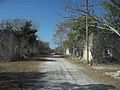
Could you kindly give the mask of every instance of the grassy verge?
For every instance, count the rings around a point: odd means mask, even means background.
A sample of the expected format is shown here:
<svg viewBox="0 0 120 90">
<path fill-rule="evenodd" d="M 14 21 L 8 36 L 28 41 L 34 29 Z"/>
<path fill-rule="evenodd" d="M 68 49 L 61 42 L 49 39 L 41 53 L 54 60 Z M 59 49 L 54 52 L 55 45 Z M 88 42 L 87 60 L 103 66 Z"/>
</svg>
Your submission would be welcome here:
<svg viewBox="0 0 120 90">
<path fill-rule="evenodd" d="M 0 61 L 0 90 L 30 90 L 34 88 L 42 87 L 43 83 L 42 85 L 43 82 L 40 79 L 44 77 L 45 75 L 45 73 L 41 72 L 42 70 L 40 69 L 42 69 L 41 65 L 43 61 L 43 59 L 41 62 L 41 58 L 38 57 L 36 61 L 36 59 L 31 60 L 19 61 Z"/>
<path fill-rule="evenodd" d="M 19 61 L 11 62 L 13 61 L 7 62 L 2 62 L 1 60 L 0 65 L 0 70 L 1 74 L 3 72 L 39 72 L 40 70 L 40 66 L 41 62 L 37 61 Z"/>
<path fill-rule="evenodd" d="M 77 65 L 81 67 L 83 67 L 83 69 L 81 69 L 82 72 L 90 77 L 97 82 L 104 84 L 112 85 L 116 87 L 116 90 L 120 90 L 120 80 L 118 79 L 116 79 L 112 77 L 105 74 L 105 71 L 106 73 L 107 69 L 95 69 L 91 67 L 93 66 L 90 66 L 84 63 L 79 60 L 72 57 L 67 57 L 66 60 Z"/>
</svg>

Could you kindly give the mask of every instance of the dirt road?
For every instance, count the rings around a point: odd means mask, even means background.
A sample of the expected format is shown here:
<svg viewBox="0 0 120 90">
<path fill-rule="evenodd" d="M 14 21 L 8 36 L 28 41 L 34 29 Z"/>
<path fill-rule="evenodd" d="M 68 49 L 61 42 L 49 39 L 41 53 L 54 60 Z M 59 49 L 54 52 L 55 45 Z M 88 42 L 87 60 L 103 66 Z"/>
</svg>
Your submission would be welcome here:
<svg viewBox="0 0 120 90">
<path fill-rule="evenodd" d="M 67 61 L 62 58 L 46 58 L 46 62 L 41 66 L 43 69 L 43 73 L 46 73 L 46 77 L 42 78 L 43 81 L 46 81 L 44 89 L 65 90 L 114 90 L 114 87 L 112 86 L 107 85 L 99 84 L 93 80 L 88 76 L 84 74 L 79 70 L 83 68 L 84 67 L 79 67 Z"/>
<path fill-rule="evenodd" d="M 0 75 L 0 79 L 2 76 L 4 82 L 0 83 L 0 90 L 4 89 L 5 90 L 39 90 L 115 90 L 115 88 L 114 86 L 101 84 L 98 83 L 93 80 L 88 76 L 84 74 L 79 70 L 83 68 L 84 67 L 77 66 L 67 61 L 62 58 L 46 58 L 42 60 L 39 61 L 43 63 L 38 67 L 41 68 L 39 72 L 32 72 L 22 73 L 24 72 L 18 73 L 1 73 Z M 7 83 L 7 87 L 6 85 Z"/>
</svg>

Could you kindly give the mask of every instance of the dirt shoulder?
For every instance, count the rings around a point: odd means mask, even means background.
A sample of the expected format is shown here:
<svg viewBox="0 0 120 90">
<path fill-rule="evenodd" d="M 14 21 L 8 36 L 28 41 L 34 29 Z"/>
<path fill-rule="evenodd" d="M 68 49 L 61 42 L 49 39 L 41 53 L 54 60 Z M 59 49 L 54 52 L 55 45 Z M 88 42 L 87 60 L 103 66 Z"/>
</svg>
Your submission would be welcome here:
<svg viewBox="0 0 120 90">
<path fill-rule="evenodd" d="M 90 77 L 95 81 L 100 83 L 103 84 L 111 85 L 116 87 L 116 90 L 120 90 L 120 79 L 114 78 L 105 74 L 105 73 L 107 69 L 97 69 L 92 67 L 94 66 L 90 66 L 77 59 L 73 59 L 70 57 L 68 58 L 66 58 L 66 60 L 77 65 L 78 66 L 83 67 L 83 69 L 81 69 L 82 72 Z M 112 68 L 111 70 L 113 70 Z"/>
<path fill-rule="evenodd" d="M 30 60 L 26 61 L 11 61 L 7 62 L 1 61 L 0 64 L 0 73 L 1 73 L 5 72 L 3 73 L 8 72 L 17 72 L 15 73 L 20 72 L 40 72 L 41 69 L 40 66 L 42 62 L 31 60 L 33 61 L 28 61 Z"/>
</svg>

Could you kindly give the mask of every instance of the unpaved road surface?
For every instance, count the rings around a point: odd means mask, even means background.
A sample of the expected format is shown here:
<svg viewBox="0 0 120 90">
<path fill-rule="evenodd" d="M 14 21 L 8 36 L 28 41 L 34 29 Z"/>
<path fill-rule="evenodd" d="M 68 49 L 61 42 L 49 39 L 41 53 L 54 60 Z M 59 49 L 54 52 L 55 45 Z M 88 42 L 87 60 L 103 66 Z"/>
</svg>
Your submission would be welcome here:
<svg viewBox="0 0 120 90">
<path fill-rule="evenodd" d="M 77 66 L 67 61 L 62 58 L 46 58 L 40 61 L 41 62 L 42 62 L 39 67 L 41 68 L 39 72 L 32 72 L 22 73 L 24 72 L 18 73 L 2 73 L 0 74 L 0 78 L 2 78 L 3 82 L 1 83 L 0 84 L 1 85 L 0 90 L 34 90 L 115 90 L 115 88 L 114 86 L 101 84 L 93 80 L 88 76 L 84 74 L 80 71 L 83 67 Z"/>
<path fill-rule="evenodd" d="M 114 87 L 112 86 L 107 85 L 99 84 L 93 80 L 88 76 L 84 74 L 79 70 L 83 68 L 84 67 L 79 67 L 67 61 L 62 58 L 46 58 L 47 62 L 44 63 L 41 67 L 43 68 L 43 72 L 46 73 L 46 77 L 45 77 L 41 80 L 46 81 L 47 81 L 46 85 L 45 85 L 44 89 L 61 90 L 114 90 Z"/>
</svg>

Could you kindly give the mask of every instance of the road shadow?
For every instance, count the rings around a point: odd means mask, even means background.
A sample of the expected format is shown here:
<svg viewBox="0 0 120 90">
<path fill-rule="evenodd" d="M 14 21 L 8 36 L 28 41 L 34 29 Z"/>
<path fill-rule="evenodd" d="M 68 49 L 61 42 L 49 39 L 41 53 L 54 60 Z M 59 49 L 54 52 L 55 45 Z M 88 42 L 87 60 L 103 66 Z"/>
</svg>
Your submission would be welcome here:
<svg viewBox="0 0 120 90">
<path fill-rule="evenodd" d="M 54 58 L 64 58 L 66 56 L 62 55 L 49 55 L 49 57 Z"/>
<path fill-rule="evenodd" d="M 45 62 L 58 62 L 55 60 L 45 58 L 47 59 L 44 58 L 42 59 L 40 58 L 36 58 L 38 59 L 34 59 L 34 61 L 38 61 Z"/>
<path fill-rule="evenodd" d="M 115 87 L 111 85 L 97 84 L 80 85 L 70 83 L 66 81 L 60 82 L 62 81 L 59 81 L 59 78 L 57 79 L 58 81 L 54 82 L 51 81 L 54 80 L 53 75 L 55 74 L 52 74 L 57 72 L 43 72 L 45 73 L 37 72 L 27 72 L 25 73 L 21 72 L 17 73 L 11 72 L 13 73 L 0 73 L 0 90 L 115 90 Z M 50 77 L 51 75 L 52 77 L 52 78 Z M 47 79 L 44 79 L 45 78 Z"/>
<path fill-rule="evenodd" d="M 57 88 L 61 90 L 115 90 L 116 88 L 115 87 L 111 85 L 97 84 L 92 84 L 84 85 L 80 85 L 68 83 L 61 83 L 53 87 L 56 88 Z"/>
<path fill-rule="evenodd" d="M 46 77 L 47 73 L 33 72 L 22 73 L 24 72 L 16 73 L 12 73 L 14 72 L 10 73 L 0 73 L 0 90 L 37 90 L 39 88 L 44 88 L 45 86 L 46 84 L 47 86 L 47 81 L 41 79 L 44 77 Z"/>
<path fill-rule="evenodd" d="M 43 57 L 56 58 L 64 58 L 66 56 L 62 55 L 39 55 L 39 57 Z"/>
</svg>

